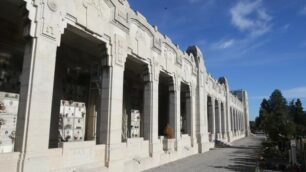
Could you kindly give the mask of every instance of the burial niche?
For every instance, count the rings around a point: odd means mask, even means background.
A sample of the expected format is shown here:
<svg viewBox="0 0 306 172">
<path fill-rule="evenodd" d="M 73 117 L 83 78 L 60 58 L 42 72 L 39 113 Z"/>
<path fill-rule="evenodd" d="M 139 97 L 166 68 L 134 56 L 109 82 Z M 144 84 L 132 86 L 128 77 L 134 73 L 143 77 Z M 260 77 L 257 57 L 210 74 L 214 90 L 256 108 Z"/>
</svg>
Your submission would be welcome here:
<svg viewBox="0 0 306 172">
<path fill-rule="evenodd" d="M 105 102 L 102 101 L 102 85 L 104 81 L 103 74 L 104 70 L 103 66 L 104 62 L 107 57 L 106 52 L 106 47 L 105 43 L 88 34 L 69 25 L 62 36 L 60 46 L 57 50 L 56 62 L 54 82 L 52 108 L 49 147 L 52 148 L 60 147 L 65 142 L 80 142 L 86 140 L 96 140 L 100 135 L 99 125 L 101 125 L 102 107 Z M 96 144 L 100 144 L 98 140 Z"/>
</svg>

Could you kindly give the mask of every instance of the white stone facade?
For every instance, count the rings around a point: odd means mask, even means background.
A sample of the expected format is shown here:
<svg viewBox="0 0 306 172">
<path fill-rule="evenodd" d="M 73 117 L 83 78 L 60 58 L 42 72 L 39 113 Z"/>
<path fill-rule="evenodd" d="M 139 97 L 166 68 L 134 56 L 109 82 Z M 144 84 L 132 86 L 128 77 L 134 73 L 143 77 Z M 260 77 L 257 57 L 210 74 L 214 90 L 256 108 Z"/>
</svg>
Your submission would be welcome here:
<svg viewBox="0 0 306 172">
<path fill-rule="evenodd" d="M 246 91 L 241 90 L 230 92 L 227 80 L 223 77 L 217 80 L 207 73 L 202 52 L 195 46 L 190 46 L 185 53 L 166 36 L 159 33 L 157 27 L 151 26 L 141 14 L 132 10 L 126 0 L 3 0 L 0 5 L 10 10 L 1 13 L 3 18 L 15 13 L 20 14 L 24 38 L 22 71 L 19 78 L 20 86 L 20 92 L 16 136 L 14 152 L 0 154 L 0 171 L 4 169 L 9 172 L 42 172 L 46 171 L 59 172 L 104 171 L 116 172 L 125 171 L 140 171 L 198 153 L 203 153 L 214 147 L 217 142 L 229 143 L 237 139 L 247 136 L 249 131 L 248 97 Z M 77 102 L 86 102 L 86 120 L 85 141 L 67 142 L 57 140 L 58 123 L 56 115 L 61 100 L 65 100 L 67 97 Z M 137 107 L 141 114 L 136 126 L 140 128 L 136 135 L 141 137 L 129 137 L 130 111 Z M 84 84 L 79 73 L 90 76 L 91 80 Z M 72 89 L 71 83 L 77 82 L 78 87 Z M 166 128 L 170 128 L 171 137 L 166 134 Z M 92 67 L 95 63 L 99 64 L 94 72 Z M 70 83 L 66 82 L 66 78 L 74 80 Z M 73 78 L 75 71 L 79 79 Z M 92 73 L 99 78 L 95 80 Z"/>
</svg>

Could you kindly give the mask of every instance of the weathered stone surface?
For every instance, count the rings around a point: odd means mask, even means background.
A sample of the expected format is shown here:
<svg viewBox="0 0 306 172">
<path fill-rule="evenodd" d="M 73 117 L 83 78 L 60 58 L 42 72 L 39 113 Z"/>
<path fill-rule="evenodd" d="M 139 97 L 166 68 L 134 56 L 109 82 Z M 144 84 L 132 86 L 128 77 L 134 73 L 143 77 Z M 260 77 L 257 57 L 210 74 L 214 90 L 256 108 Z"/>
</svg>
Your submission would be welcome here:
<svg viewBox="0 0 306 172">
<path fill-rule="evenodd" d="M 16 4 L 26 21 L 23 29 L 27 31 L 22 72 L 20 78 L 21 85 L 15 147 L 15 152 L 0 154 L 0 168 L 11 172 L 20 171 L 30 172 L 53 171 L 69 172 L 76 171 L 141 171 L 191 155 L 205 152 L 212 148 L 216 139 L 223 142 L 228 143 L 248 135 L 249 130 L 248 121 L 249 116 L 247 92 L 242 90 L 231 92 L 226 78 L 215 80 L 206 70 L 203 54 L 197 46 L 190 46 L 185 53 L 171 42 L 169 38 L 159 33 L 157 27 L 151 26 L 141 14 L 132 10 L 126 0 L 23 0 L 23 5 Z M 59 148 L 49 148 L 51 131 L 54 126 L 52 120 L 53 99 L 56 92 L 60 92 L 55 84 L 62 75 L 56 74 L 59 56 L 65 58 L 70 56 L 71 64 L 76 63 L 79 55 L 89 59 L 86 63 L 91 63 L 89 56 L 97 56 L 101 71 L 102 82 L 96 87 L 100 92 L 94 94 L 101 100 L 99 110 L 100 116 L 94 119 L 95 115 L 90 116 L 96 121 L 96 126 L 91 126 L 91 135 L 86 137 L 92 139 L 78 142 L 63 143 Z M 139 67 L 130 66 L 130 70 L 141 71 L 134 76 L 143 80 L 143 88 L 136 88 L 144 91 L 143 95 L 138 95 L 144 116 L 139 138 L 129 138 L 122 140 L 123 116 L 127 107 L 124 101 L 125 75 L 128 58 Z M 174 132 L 171 140 L 167 140 L 159 131 L 159 101 L 164 99 L 169 102 L 168 121 Z M 76 35 L 82 39 L 88 40 L 89 44 L 84 43 L 74 47 L 64 55 L 59 54 L 60 48 L 74 44 L 76 40 L 65 37 L 68 33 Z M 160 98 L 160 83 L 168 84 L 165 90 L 169 96 Z M 183 125 L 185 132 L 182 132 L 180 116 L 186 112 Z M 160 80 L 160 75 L 166 75 L 165 80 Z M 11 0 L 4 0 L 1 4 L 10 3 Z M 184 102 L 181 101 L 183 96 L 187 97 Z M 164 149 L 171 146 L 170 152 Z M 188 91 L 182 89 L 183 83 Z"/>
</svg>

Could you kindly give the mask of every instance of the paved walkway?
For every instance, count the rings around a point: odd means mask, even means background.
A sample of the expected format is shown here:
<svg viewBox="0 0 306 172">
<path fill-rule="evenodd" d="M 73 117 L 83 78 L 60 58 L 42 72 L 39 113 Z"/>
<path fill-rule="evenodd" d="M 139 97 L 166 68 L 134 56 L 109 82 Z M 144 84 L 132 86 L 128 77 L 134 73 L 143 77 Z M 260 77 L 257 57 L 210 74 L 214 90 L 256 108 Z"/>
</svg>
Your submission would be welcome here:
<svg viewBox="0 0 306 172">
<path fill-rule="evenodd" d="M 257 152 L 264 137 L 262 136 L 251 136 L 246 138 L 233 142 L 231 147 L 227 148 L 217 148 L 203 154 L 199 154 L 192 156 L 173 162 L 166 164 L 162 166 L 147 170 L 147 172 L 231 172 L 235 171 L 240 172 L 255 172 Z"/>
</svg>

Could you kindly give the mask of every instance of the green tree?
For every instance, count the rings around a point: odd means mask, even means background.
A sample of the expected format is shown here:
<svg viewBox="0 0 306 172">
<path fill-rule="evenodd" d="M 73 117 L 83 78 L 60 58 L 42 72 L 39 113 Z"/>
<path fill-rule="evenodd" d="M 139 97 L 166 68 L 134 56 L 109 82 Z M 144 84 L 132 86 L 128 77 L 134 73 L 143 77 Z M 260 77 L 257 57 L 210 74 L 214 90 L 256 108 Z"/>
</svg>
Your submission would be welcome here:
<svg viewBox="0 0 306 172">
<path fill-rule="evenodd" d="M 286 128 L 287 126 L 289 121 L 287 117 L 288 117 L 287 103 L 286 99 L 282 96 L 282 94 L 279 90 L 275 90 L 271 95 L 269 101 L 270 112 L 268 113 L 267 118 L 266 127 L 267 133 L 271 139 L 277 142 L 281 142 L 284 140 L 283 139 L 287 138 L 289 133 L 288 134 Z"/>
<path fill-rule="evenodd" d="M 305 136 L 306 128 L 305 123 L 306 125 L 306 115 L 303 109 L 302 103 L 301 103 L 300 99 L 295 100 L 297 101 L 293 100 L 291 101 L 289 105 L 289 114 L 290 118 L 295 125 L 294 127 L 295 129 L 295 136 Z"/>
<path fill-rule="evenodd" d="M 265 130 L 264 131 L 274 143 L 280 143 L 282 144 L 291 139 L 298 136 L 306 136 L 306 114 L 303 109 L 302 103 L 301 103 L 300 99 L 290 101 L 289 106 L 286 100 L 283 96 L 280 90 L 274 90 L 269 98 L 270 99 L 263 99 L 260 107 L 259 114 L 255 121 L 255 125 L 257 129 Z"/>
<path fill-rule="evenodd" d="M 264 99 L 263 100 L 260 107 L 259 113 L 259 117 L 256 118 L 255 122 L 257 129 L 264 130 L 266 132 L 267 132 L 266 128 L 267 124 L 266 125 L 267 121 L 267 118 L 270 112 L 270 109 L 268 100 Z"/>
</svg>

